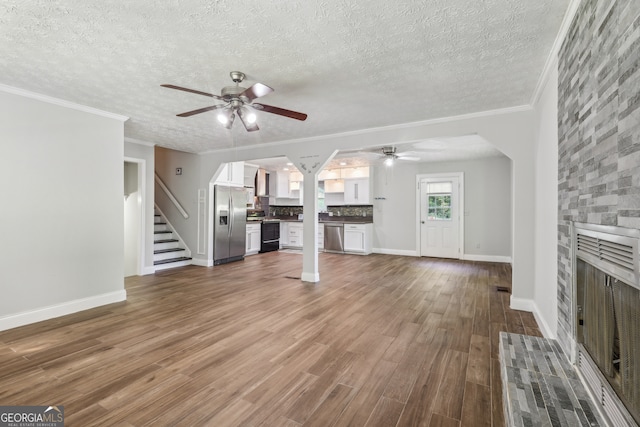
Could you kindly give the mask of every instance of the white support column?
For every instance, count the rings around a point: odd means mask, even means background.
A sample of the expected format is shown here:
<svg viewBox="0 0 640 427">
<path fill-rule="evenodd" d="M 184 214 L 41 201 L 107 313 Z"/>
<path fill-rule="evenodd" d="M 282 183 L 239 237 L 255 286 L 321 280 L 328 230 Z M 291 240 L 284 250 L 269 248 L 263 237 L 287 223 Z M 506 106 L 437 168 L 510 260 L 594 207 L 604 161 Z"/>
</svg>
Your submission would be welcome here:
<svg viewBox="0 0 640 427">
<path fill-rule="evenodd" d="M 305 282 L 316 282 L 320 281 L 318 263 L 318 213 L 317 194 L 318 186 L 317 173 L 305 174 L 303 185 L 303 268 L 301 276 L 301 280 Z"/>
<path fill-rule="evenodd" d="M 289 155 L 289 158 L 303 174 L 304 178 L 302 192 L 303 190 L 303 270 L 301 276 L 301 281 L 315 283 L 320 281 L 318 261 L 318 174 L 337 152 L 337 150 L 332 150 L 326 153 L 298 156 Z"/>
</svg>

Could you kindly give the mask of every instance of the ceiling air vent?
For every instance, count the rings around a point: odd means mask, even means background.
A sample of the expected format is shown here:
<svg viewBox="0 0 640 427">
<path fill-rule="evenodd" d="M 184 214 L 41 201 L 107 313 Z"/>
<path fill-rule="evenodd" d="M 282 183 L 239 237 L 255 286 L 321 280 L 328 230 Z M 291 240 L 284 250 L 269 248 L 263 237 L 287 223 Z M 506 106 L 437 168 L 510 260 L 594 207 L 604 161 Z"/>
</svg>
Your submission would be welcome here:
<svg viewBox="0 0 640 427">
<path fill-rule="evenodd" d="M 640 274 L 638 250 L 638 237 L 633 234 L 638 231 L 618 227 L 600 226 L 588 224 L 575 225 L 575 242 L 576 256 L 617 278 L 635 287 L 640 289 Z"/>
</svg>

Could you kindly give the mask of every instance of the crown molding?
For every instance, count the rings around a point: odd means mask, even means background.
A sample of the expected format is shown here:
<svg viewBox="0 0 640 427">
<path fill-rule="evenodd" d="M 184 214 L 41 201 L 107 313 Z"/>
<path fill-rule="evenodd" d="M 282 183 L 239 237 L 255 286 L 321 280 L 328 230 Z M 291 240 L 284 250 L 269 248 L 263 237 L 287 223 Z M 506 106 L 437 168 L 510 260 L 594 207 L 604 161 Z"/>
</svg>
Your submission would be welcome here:
<svg viewBox="0 0 640 427">
<path fill-rule="evenodd" d="M 17 95 L 56 105 L 104 117 L 117 120 L 123 122 L 127 121 L 129 117 L 105 111 L 64 100 L 14 87 L 2 84 L 0 84 L 0 91 Z"/>
<path fill-rule="evenodd" d="M 140 145 L 151 147 L 154 147 L 158 144 L 150 142 L 133 138 L 129 137 L 125 137 L 123 141 L 130 143 Z"/>
<path fill-rule="evenodd" d="M 552 69 L 557 66 L 558 57 L 560 49 L 565 39 L 571 25 L 577 13 L 581 0 L 570 0 L 570 2 L 562 22 L 551 49 L 547 57 L 546 61 L 535 88 L 529 105 L 535 106 L 539 101 Z"/>
</svg>

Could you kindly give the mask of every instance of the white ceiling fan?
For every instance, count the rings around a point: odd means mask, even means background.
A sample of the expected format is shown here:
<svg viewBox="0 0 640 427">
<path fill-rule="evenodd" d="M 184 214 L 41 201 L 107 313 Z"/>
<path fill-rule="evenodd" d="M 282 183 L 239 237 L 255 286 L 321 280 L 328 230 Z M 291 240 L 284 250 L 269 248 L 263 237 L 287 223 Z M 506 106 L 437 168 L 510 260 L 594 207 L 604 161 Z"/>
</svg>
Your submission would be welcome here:
<svg viewBox="0 0 640 427">
<path fill-rule="evenodd" d="M 392 166 L 395 160 L 412 161 L 419 161 L 421 157 L 410 154 L 416 154 L 413 152 L 406 152 L 398 153 L 396 147 L 392 146 L 386 146 L 381 148 L 382 155 L 383 159 L 383 163 L 387 166 Z"/>
<path fill-rule="evenodd" d="M 188 117 L 214 110 L 219 110 L 217 117 L 221 124 L 227 129 L 231 129 L 236 115 L 240 118 L 245 128 L 249 132 L 260 130 L 256 122 L 257 118 L 254 110 L 265 112 L 302 121 L 306 120 L 307 114 L 259 103 L 252 101 L 274 91 L 271 87 L 258 82 L 247 88 L 240 86 L 247 75 L 239 71 L 232 71 L 229 76 L 236 85 L 224 87 L 221 91 L 221 95 L 213 94 L 170 84 L 162 84 L 161 86 L 167 88 L 201 95 L 213 98 L 224 103 L 177 114 L 178 117 Z"/>
</svg>

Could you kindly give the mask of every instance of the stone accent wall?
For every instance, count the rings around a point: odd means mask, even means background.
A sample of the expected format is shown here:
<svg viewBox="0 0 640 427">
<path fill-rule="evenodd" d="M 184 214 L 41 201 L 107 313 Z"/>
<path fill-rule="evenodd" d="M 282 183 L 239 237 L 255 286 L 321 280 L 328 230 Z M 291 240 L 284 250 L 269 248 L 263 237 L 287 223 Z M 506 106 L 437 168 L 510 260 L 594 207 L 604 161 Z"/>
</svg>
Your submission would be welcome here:
<svg viewBox="0 0 640 427">
<path fill-rule="evenodd" d="M 565 351 L 570 354 L 569 344 L 572 333 L 572 278 L 570 221 L 636 228 L 640 228 L 640 0 L 583 0 L 559 53 L 558 112 L 559 161 L 558 296 L 558 338 Z"/>
</svg>

